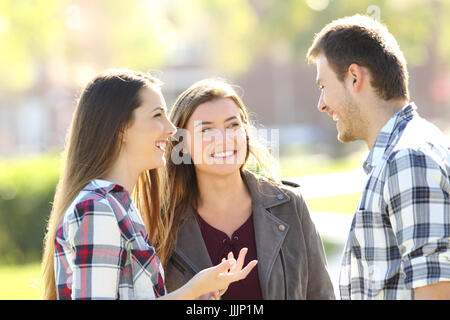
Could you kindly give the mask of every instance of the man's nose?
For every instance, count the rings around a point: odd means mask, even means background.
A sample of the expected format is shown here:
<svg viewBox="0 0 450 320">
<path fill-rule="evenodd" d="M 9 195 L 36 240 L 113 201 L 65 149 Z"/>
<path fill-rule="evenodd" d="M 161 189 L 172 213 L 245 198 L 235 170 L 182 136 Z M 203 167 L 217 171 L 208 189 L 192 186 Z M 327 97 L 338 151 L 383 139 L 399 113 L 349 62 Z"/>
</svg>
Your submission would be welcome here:
<svg viewBox="0 0 450 320">
<path fill-rule="evenodd" d="M 324 102 L 323 97 L 323 93 L 321 93 L 317 106 L 317 109 L 321 112 L 325 112 L 327 111 L 327 107 L 325 103 Z"/>
</svg>

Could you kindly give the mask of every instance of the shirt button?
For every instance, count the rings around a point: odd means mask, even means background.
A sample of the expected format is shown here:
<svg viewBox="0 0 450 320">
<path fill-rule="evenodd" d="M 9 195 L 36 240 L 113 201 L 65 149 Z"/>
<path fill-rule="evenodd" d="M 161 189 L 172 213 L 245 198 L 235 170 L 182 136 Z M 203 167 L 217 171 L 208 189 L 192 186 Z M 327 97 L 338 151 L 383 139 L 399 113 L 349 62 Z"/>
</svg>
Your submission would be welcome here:
<svg viewBox="0 0 450 320">
<path fill-rule="evenodd" d="M 282 200 L 284 198 L 283 194 L 278 194 L 277 197 L 278 200 Z"/>
<path fill-rule="evenodd" d="M 237 241 L 238 240 L 239 240 L 238 236 L 234 236 L 233 239 Z"/>
<path fill-rule="evenodd" d="M 281 224 L 278 226 L 278 228 L 280 231 L 284 231 L 285 230 L 285 226 Z"/>
<path fill-rule="evenodd" d="M 222 241 L 224 245 L 227 241 L 226 237 L 225 239 L 222 240 L 224 241 Z"/>
</svg>

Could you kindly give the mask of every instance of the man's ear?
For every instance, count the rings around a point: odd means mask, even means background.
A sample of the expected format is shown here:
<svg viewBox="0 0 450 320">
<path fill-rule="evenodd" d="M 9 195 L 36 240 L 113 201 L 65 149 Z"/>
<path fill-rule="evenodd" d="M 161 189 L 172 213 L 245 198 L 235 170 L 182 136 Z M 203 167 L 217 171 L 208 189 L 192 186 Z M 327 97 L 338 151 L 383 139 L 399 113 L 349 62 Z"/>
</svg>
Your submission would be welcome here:
<svg viewBox="0 0 450 320">
<path fill-rule="evenodd" d="M 365 74 L 363 68 L 359 65 L 355 63 L 353 63 L 348 67 L 347 76 L 347 84 L 351 86 L 356 92 L 360 91 L 365 80 Z"/>
</svg>

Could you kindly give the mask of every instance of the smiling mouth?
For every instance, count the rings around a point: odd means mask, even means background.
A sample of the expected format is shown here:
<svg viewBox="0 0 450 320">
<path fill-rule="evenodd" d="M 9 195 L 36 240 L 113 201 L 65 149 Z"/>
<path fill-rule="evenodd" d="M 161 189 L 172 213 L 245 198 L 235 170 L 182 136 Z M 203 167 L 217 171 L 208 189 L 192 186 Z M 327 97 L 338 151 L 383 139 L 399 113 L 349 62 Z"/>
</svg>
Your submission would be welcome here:
<svg viewBox="0 0 450 320">
<path fill-rule="evenodd" d="M 217 153 L 215 153 L 211 154 L 211 157 L 215 158 L 219 158 L 222 159 L 234 156 L 236 154 L 236 150 L 232 150 L 223 152 Z"/>
<path fill-rule="evenodd" d="M 332 111 L 328 113 L 331 118 L 332 116 L 333 121 L 338 121 L 339 119 L 338 114 L 333 111 Z"/>
<path fill-rule="evenodd" d="M 165 152 L 166 147 L 168 142 L 167 140 L 158 140 L 160 141 L 156 141 L 155 144 L 156 148 L 163 152 Z"/>
</svg>

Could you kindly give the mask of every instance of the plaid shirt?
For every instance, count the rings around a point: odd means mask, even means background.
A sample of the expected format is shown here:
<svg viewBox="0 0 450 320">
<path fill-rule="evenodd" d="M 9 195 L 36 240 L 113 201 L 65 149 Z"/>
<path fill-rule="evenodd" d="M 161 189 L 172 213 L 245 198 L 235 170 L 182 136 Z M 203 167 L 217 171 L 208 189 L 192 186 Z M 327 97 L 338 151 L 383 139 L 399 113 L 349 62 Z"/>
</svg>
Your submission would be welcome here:
<svg viewBox="0 0 450 320">
<path fill-rule="evenodd" d="M 415 104 L 411 103 L 395 114 L 382 129 L 364 164 L 364 170 L 369 176 L 353 219 L 343 256 L 340 277 L 340 291 L 342 299 L 411 299 L 415 296 L 413 288 L 450 280 L 450 163 L 450 145 L 448 139 L 434 126 L 418 115 Z"/>
<path fill-rule="evenodd" d="M 56 233 L 55 248 L 55 261 L 54 266 L 57 295 L 57 299 L 153 299 L 166 293 L 163 277 L 163 271 L 159 260 L 155 253 L 154 249 L 149 242 L 142 220 L 127 191 L 120 186 L 104 180 L 94 180 L 83 189 L 69 207 Z"/>
</svg>

